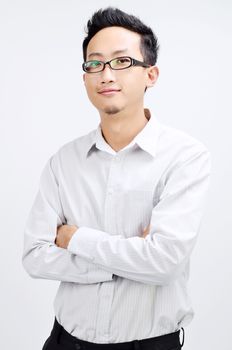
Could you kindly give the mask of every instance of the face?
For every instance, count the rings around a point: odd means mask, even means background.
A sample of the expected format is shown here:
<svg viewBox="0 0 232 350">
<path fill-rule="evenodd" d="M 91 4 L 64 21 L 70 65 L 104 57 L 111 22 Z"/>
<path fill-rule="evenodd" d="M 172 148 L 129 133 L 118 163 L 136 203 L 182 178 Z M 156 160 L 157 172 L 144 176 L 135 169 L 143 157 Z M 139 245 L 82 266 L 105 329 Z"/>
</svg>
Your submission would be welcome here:
<svg viewBox="0 0 232 350">
<path fill-rule="evenodd" d="M 85 73 L 83 77 L 88 96 L 93 105 L 96 107 L 101 115 L 107 114 L 108 115 L 116 114 L 125 111 L 129 113 L 143 106 L 144 92 L 145 88 L 153 86 L 158 76 L 158 71 L 157 67 L 151 67 L 147 68 L 135 66 L 130 67 L 124 70 L 112 70 L 107 64 L 102 72 L 94 73 Z M 124 56 L 129 56 L 140 61 L 144 61 L 143 57 L 140 51 L 140 35 L 121 27 L 109 27 L 99 31 L 90 41 L 87 48 L 87 55 L 86 60 L 99 60 L 105 62 L 117 57 Z M 104 89 L 113 89 L 114 91 L 104 91 Z"/>
</svg>

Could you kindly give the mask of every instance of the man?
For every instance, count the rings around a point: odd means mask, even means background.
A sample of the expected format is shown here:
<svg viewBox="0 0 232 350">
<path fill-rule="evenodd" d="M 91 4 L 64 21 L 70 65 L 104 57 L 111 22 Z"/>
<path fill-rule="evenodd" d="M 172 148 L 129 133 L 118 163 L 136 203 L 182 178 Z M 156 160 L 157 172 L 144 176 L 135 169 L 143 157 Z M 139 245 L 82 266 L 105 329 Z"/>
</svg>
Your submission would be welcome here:
<svg viewBox="0 0 232 350">
<path fill-rule="evenodd" d="M 156 63 L 158 50 L 158 41 L 152 30 L 135 17 L 113 8 L 97 11 L 88 22 L 88 32 L 83 44 L 83 78 L 89 99 L 99 112 L 100 122 L 97 129 L 64 145 L 48 161 L 41 176 L 40 187 L 26 224 L 23 260 L 24 267 L 32 277 L 57 280 L 61 281 L 54 304 L 55 320 L 51 334 L 44 345 L 43 350 L 58 349 L 143 349 L 176 350 L 181 348 L 181 329 L 191 321 L 193 313 L 187 290 L 190 255 L 196 242 L 209 183 L 210 167 L 210 155 L 204 144 L 183 132 L 165 125 L 158 121 L 149 109 L 144 108 L 144 92 L 155 84 L 159 73 Z"/>
</svg>

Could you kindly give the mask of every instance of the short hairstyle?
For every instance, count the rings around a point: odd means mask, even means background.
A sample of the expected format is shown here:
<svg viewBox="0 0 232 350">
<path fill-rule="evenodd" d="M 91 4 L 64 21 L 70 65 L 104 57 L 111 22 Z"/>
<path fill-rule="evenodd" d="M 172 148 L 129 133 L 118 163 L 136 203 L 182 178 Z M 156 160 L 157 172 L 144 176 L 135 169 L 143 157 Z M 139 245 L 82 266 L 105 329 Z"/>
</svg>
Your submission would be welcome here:
<svg viewBox="0 0 232 350">
<path fill-rule="evenodd" d="M 123 27 L 124 28 L 137 33 L 141 35 L 140 48 L 141 52 L 143 56 L 144 62 L 150 65 L 155 65 L 157 60 L 159 47 L 158 40 L 156 36 L 150 27 L 146 26 L 139 18 L 132 15 L 126 13 L 117 8 L 109 7 L 105 9 L 100 9 L 92 15 L 92 17 L 88 20 L 87 25 L 85 29 L 87 35 L 83 41 L 83 57 L 86 62 L 87 48 L 90 41 L 96 33 L 105 28 L 113 26 Z"/>
</svg>

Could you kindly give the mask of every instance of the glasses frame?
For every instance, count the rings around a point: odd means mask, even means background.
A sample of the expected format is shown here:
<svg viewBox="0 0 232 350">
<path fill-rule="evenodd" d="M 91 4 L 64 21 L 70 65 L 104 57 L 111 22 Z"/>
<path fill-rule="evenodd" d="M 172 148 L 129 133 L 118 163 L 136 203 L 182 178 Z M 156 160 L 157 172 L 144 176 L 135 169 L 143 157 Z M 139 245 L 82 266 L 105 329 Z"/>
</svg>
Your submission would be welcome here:
<svg viewBox="0 0 232 350">
<path fill-rule="evenodd" d="M 122 70 L 130 68 L 132 66 L 140 66 L 146 68 L 152 67 L 146 63 L 135 59 L 129 56 L 121 56 L 112 59 L 106 62 L 104 62 L 100 60 L 91 60 L 87 61 L 82 64 L 82 68 L 84 71 L 85 72 L 89 74 L 93 74 L 98 73 L 104 70 L 107 64 L 109 65 L 112 70 Z M 130 65 L 128 67 L 120 68 L 116 68 L 116 69 L 111 66 L 111 62 L 117 59 L 121 59 L 122 58 L 129 58 L 131 61 Z M 103 64 L 103 65 L 102 69 L 98 71 L 92 72 L 87 71 L 85 67 L 87 63 L 91 62 L 93 61 L 97 61 Z"/>
</svg>

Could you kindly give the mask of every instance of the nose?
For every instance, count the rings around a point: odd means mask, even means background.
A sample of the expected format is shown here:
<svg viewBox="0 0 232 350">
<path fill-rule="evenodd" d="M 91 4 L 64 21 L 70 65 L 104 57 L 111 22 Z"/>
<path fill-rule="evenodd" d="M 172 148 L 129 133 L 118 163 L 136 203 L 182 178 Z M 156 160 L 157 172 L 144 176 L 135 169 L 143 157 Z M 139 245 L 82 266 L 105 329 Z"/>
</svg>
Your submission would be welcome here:
<svg viewBox="0 0 232 350">
<path fill-rule="evenodd" d="M 114 71 L 110 68 L 109 64 L 106 64 L 105 69 L 99 73 L 101 73 L 101 83 L 105 83 L 114 82 L 115 80 L 115 76 Z"/>
</svg>

